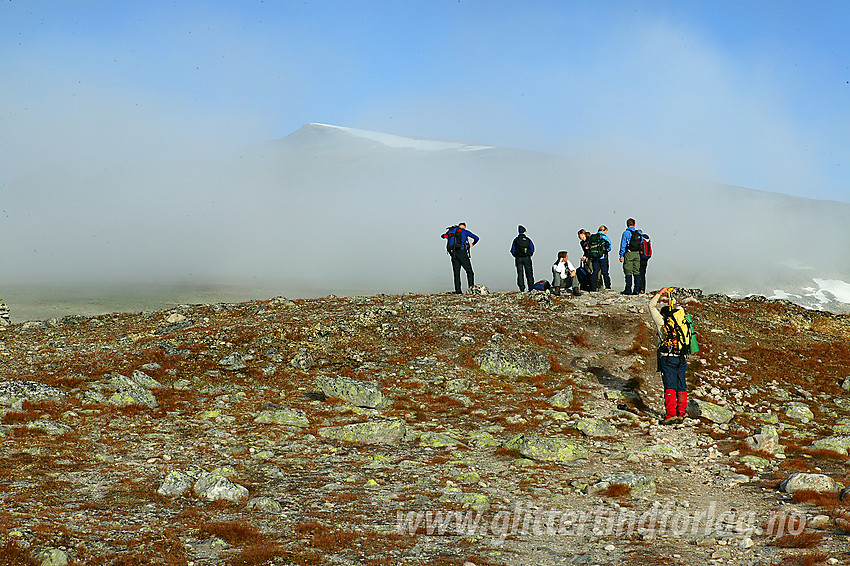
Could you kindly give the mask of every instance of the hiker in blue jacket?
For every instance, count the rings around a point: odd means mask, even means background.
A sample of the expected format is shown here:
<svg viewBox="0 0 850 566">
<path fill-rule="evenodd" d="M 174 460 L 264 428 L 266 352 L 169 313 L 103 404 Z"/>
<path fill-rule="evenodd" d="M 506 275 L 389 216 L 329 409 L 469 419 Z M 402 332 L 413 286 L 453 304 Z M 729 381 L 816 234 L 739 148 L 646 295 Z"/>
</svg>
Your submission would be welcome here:
<svg viewBox="0 0 850 566">
<path fill-rule="evenodd" d="M 515 259 L 515 264 L 517 272 L 517 282 L 520 292 L 525 291 L 526 283 L 530 292 L 534 283 L 532 260 L 532 256 L 534 252 L 534 245 L 531 239 L 527 237 L 525 227 L 519 224 L 518 229 L 518 236 L 513 240 L 510 252 Z"/>
<path fill-rule="evenodd" d="M 639 231 L 635 229 L 636 222 L 634 218 L 629 218 L 626 223 L 627 228 L 622 234 L 619 251 L 619 258 L 623 266 L 625 278 L 625 288 L 622 294 L 627 295 L 638 295 L 641 287 L 640 278 L 640 245 L 642 238 Z"/>
<path fill-rule="evenodd" d="M 468 287 L 474 286 L 474 274 L 471 263 L 470 256 L 470 248 L 479 241 L 479 237 L 466 229 L 466 222 L 461 222 L 454 228 L 442 235 L 442 237 L 447 239 L 447 250 L 451 258 L 453 271 L 454 280 L 455 294 L 462 294 L 460 278 L 460 271 L 462 266 L 467 275 Z M 472 238 L 473 242 L 468 242 L 468 238 Z"/>
</svg>

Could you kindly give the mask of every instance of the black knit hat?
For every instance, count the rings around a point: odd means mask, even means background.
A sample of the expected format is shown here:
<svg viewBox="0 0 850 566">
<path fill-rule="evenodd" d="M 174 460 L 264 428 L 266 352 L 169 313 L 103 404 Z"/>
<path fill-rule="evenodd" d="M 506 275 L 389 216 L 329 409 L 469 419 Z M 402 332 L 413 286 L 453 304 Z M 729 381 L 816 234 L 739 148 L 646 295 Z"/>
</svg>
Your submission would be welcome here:
<svg viewBox="0 0 850 566">
<path fill-rule="evenodd" d="M 524 226 L 520 225 L 518 227 L 518 233 L 520 233 L 521 234 L 526 232 L 526 228 Z"/>
</svg>

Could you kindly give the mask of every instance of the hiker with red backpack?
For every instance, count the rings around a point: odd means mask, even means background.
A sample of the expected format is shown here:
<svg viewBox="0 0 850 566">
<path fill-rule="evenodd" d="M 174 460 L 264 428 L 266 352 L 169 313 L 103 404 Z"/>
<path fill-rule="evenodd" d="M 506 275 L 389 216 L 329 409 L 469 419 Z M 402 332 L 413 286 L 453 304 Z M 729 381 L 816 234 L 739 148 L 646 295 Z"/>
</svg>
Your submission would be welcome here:
<svg viewBox="0 0 850 566">
<path fill-rule="evenodd" d="M 518 227 L 518 236 L 513 240 L 510 252 L 515 259 L 515 264 L 517 272 L 517 282 L 520 292 L 524 292 L 527 285 L 530 292 L 534 284 L 532 257 L 534 250 L 534 245 L 532 241 L 526 234 L 526 228 L 520 224 Z"/>
<path fill-rule="evenodd" d="M 640 252 L 640 263 L 639 274 L 640 278 L 639 293 L 644 294 L 646 290 L 646 271 L 648 262 L 652 255 L 652 250 L 650 237 L 645 233 L 641 232 L 642 239 Z"/>
<path fill-rule="evenodd" d="M 620 262 L 623 264 L 623 269 L 625 277 L 625 290 L 620 294 L 629 295 L 635 295 L 639 294 L 641 286 L 640 275 L 640 253 L 642 238 L 641 233 L 635 228 L 636 220 L 630 217 L 626 222 L 627 228 L 623 233 L 621 239 L 619 253 Z"/>
<path fill-rule="evenodd" d="M 441 237 L 447 240 L 446 249 L 451 258 L 454 280 L 455 294 L 462 294 L 460 276 L 461 266 L 465 271 L 467 276 L 468 288 L 474 286 L 474 274 L 471 263 L 470 254 L 470 248 L 479 241 L 479 237 L 466 229 L 466 222 L 461 222 L 454 226 L 447 228 L 445 233 Z M 468 238 L 472 238 L 473 242 L 468 242 Z"/>
<path fill-rule="evenodd" d="M 658 339 L 657 357 L 658 371 L 661 372 L 664 391 L 665 416 L 660 422 L 665 425 L 682 423 L 686 414 L 688 400 L 686 378 L 687 364 L 686 355 L 698 350 L 693 334 L 693 328 L 690 316 L 686 314 L 682 308 L 676 305 L 669 288 L 665 287 L 658 292 L 649 303 L 649 310 L 656 327 Z M 666 292 L 668 296 L 668 304 L 658 309 L 657 303 Z"/>
</svg>

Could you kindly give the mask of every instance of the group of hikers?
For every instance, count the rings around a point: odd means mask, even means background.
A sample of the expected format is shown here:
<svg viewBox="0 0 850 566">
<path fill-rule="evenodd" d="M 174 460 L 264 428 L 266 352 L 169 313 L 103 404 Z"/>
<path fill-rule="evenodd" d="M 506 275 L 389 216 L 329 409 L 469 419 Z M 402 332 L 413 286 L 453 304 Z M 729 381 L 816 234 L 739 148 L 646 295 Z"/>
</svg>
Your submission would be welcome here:
<svg viewBox="0 0 850 566">
<path fill-rule="evenodd" d="M 534 281 L 532 260 L 535 250 L 533 241 L 528 237 L 526 227 L 518 225 L 518 234 L 513 240 L 510 251 L 515 260 L 518 288 L 522 293 L 527 289 L 549 290 L 557 296 L 571 289 L 573 295 L 580 296 L 582 290 L 594 292 L 601 288 L 612 289 L 609 271 L 609 253 L 613 250 L 607 227 L 603 225 L 594 233 L 582 229 L 577 232 L 583 255 L 578 268 L 571 262 L 567 251 L 559 251 L 552 267 L 552 281 Z M 647 264 L 652 254 L 650 237 L 636 228 L 636 220 L 629 218 L 620 240 L 619 259 L 622 264 L 625 277 L 625 288 L 621 294 L 634 295 L 645 293 Z M 462 222 L 447 229 L 443 236 L 447 241 L 447 251 L 451 258 L 454 281 L 454 294 L 461 294 L 461 268 L 465 271 L 469 288 L 474 286 L 474 274 L 471 263 L 470 250 L 480 238 L 467 229 L 466 223 Z"/>
<path fill-rule="evenodd" d="M 544 281 L 534 282 L 532 259 L 535 249 L 524 226 L 518 225 L 518 234 L 511 244 L 510 253 L 515 259 L 518 287 L 521 292 L 534 289 L 547 290 L 557 295 L 571 288 L 573 295 L 580 296 L 582 289 L 593 292 L 600 288 L 611 289 L 609 269 L 609 254 L 613 248 L 604 224 L 594 233 L 581 229 L 578 234 L 583 255 L 579 267 L 575 267 L 569 259 L 567 251 L 559 251 L 552 267 L 552 282 Z M 698 350 L 691 317 L 673 299 L 671 289 L 664 287 L 649 302 L 648 308 L 657 330 L 657 371 L 661 373 L 664 390 L 664 416 L 660 422 L 668 425 L 684 422 L 688 401 L 686 379 L 687 355 Z M 635 295 L 646 293 L 646 266 L 652 254 L 650 237 L 637 229 L 635 219 L 629 218 L 626 222 L 626 229 L 620 238 L 619 255 L 625 278 L 625 288 L 620 294 Z M 474 287 L 474 276 L 469 251 L 479 241 L 479 237 L 466 229 L 466 223 L 462 222 L 447 229 L 443 236 L 447 241 L 447 250 L 452 260 L 455 294 L 462 294 L 460 274 L 461 269 L 465 270 L 469 287 Z M 666 293 L 666 304 L 659 308 L 658 304 Z"/>
</svg>

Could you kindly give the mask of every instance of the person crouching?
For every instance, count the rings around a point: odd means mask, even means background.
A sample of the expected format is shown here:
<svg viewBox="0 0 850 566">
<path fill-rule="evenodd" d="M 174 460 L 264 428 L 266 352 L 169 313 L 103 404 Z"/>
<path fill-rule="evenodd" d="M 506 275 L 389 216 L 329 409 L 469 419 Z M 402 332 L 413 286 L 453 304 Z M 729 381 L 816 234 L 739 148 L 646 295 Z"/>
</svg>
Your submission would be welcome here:
<svg viewBox="0 0 850 566">
<path fill-rule="evenodd" d="M 557 260 L 552 267 L 553 276 L 552 289 L 552 293 L 556 295 L 560 295 L 562 291 L 571 288 L 573 296 L 580 296 L 579 284 L 575 268 L 569 260 L 567 251 L 559 251 Z"/>
</svg>

